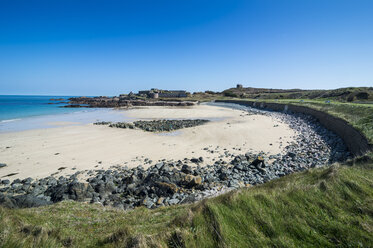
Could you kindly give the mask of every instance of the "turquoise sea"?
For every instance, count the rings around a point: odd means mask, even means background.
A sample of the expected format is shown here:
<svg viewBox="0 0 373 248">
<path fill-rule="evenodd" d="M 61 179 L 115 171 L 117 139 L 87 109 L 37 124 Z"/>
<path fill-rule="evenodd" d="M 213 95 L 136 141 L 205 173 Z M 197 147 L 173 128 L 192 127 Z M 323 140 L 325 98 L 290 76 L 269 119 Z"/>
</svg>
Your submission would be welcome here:
<svg viewBox="0 0 373 248">
<path fill-rule="evenodd" d="M 85 124 L 97 121 L 123 121 L 129 119 L 124 116 L 124 112 L 110 109 L 88 108 L 62 108 L 67 103 L 60 103 L 62 102 L 66 102 L 70 96 L 52 96 L 6 95 L 0 95 L 0 132 L 5 132 L 20 131 L 32 129 L 54 127 L 49 123 L 58 122 L 74 122 L 77 124 Z M 50 99 L 59 99 L 61 98 L 66 100 L 54 101 Z"/>
<path fill-rule="evenodd" d="M 0 95 L 0 121 L 11 121 L 16 119 L 34 116 L 46 115 L 55 114 L 60 114 L 73 112 L 75 110 L 68 108 L 61 108 L 64 104 L 59 101 L 52 101 L 49 99 L 57 99 L 62 98 L 67 100 L 71 96 L 35 96 L 13 95 Z"/>
</svg>

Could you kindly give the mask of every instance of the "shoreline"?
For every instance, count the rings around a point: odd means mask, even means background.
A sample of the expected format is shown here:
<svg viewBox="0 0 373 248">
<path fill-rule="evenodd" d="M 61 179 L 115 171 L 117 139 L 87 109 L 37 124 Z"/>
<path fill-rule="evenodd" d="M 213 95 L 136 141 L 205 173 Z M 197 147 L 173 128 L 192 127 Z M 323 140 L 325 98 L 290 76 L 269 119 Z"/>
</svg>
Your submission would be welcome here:
<svg viewBox="0 0 373 248">
<path fill-rule="evenodd" d="M 66 125 L 66 123 L 70 123 L 72 125 L 82 125 L 92 123 L 103 118 L 115 121 L 120 121 L 129 120 L 129 118 L 122 114 L 124 110 L 104 109 L 99 109 L 90 109 L 80 110 L 68 113 L 59 113 L 42 115 L 30 116 L 8 120 L 4 120 L 0 121 L 0 134 L 9 133 L 14 133 L 31 130 L 38 130 L 50 128 L 55 128 L 59 124 Z"/>
<path fill-rule="evenodd" d="M 16 179 L 10 185 L 10 180 L 2 180 L 3 186 L 0 191 L 7 193 L 0 196 L 0 202 L 11 207 L 25 207 L 46 205 L 68 199 L 108 205 L 122 209 L 130 209 L 142 205 L 148 208 L 152 208 L 196 201 L 235 189 L 263 183 L 276 178 L 298 171 L 302 171 L 310 168 L 324 166 L 328 164 L 346 159 L 349 155 L 340 138 L 323 127 L 312 118 L 304 115 L 268 112 L 247 109 L 248 115 L 255 118 L 260 116 L 277 120 L 288 125 L 296 134 L 293 141 L 286 145 L 282 153 L 272 154 L 249 152 L 239 150 L 236 154 L 226 154 L 227 161 L 221 160 L 205 164 L 205 157 L 187 157 L 181 160 L 167 159 L 161 159 L 146 168 L 142 165 L 131 167 L 120 165 L 102 169 L 78 170 L 72 175 L 49 177 L 38 180 L 31 178 L 22 180 Z M 215 149 L 208 148 L 204 151 L 214 153 Z M 145 110 L 144 114 L 148 114 Z"/>
<path fill-rule="evenodd" d="M 176 119 L 198 118 L 215 119 L 215 120 L 201 126 L 177 130 L 173 133 L 147 133 L 141 130 L 127 130 L 89 124 L 79 125 L 68 125 L 51 128 L 0 134 L 0 162 L 8 164 L 8 166 L 0 170 L 0 177 L 14 173 L 18 173 L 10 178 L 34 176 L 45 177 L 57 172 L 61 175 L 73 174 L 76 170 L 97 169 L 107 169 L 111 166 L 120 164 L 134 167 L 142 164 L 147 167 L 162 159 L 182 160 L 186 157 L 205 157 L 204 164 L 213 163 L 226 156 L 225 152 L 232 154 L 237 154 L 242 150 L 257 152 L 265 151 L 274 154 L 280 153 L 282 149 L 295 133 L 284 124 L 269 117 L 258 115 L 244 115 L 242 111 L 218 106 L 199 105 L 191 108 L 181 108 L 147 107 L 125 111 L 125 116 L 131 120 L 144 119 L 165 119 L 169 117 Z M 60 167 L 67 167 L 59 172 Z M 284 143 L 280 143 L 280 137 Z M 214 151 L 209 151 L 212 147 Z"/>
</svg>

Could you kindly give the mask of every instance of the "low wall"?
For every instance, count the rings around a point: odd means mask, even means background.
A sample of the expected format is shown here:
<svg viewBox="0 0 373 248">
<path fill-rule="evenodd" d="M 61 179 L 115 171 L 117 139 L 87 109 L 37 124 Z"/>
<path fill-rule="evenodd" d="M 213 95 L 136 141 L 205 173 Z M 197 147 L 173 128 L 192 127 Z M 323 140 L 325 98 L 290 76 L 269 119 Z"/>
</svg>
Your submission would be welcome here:
<svg viewBox="0 0 373 248">
<path fill-rule="evenodd" d="M 324 126 L 338 135 L 342 138 L 350 152 L 355 156 L 363 155 L 369 151 L 373 150 L 373 145 L 369 143 L 365 136 L 353 127 L 346 121 L 340 118 L 336 117 L 324 112 L 303 106 L 300 106 L 288 104 L 276 103 L 256 102 L 252 101 L 230 100 L 215 100 L 218 102 L 233 103 L 252 107 L 257 108 L 268 109 L 276 111 L 289 111 L 297 113 L 301 113 L 313 116 Z"/>
</svg>

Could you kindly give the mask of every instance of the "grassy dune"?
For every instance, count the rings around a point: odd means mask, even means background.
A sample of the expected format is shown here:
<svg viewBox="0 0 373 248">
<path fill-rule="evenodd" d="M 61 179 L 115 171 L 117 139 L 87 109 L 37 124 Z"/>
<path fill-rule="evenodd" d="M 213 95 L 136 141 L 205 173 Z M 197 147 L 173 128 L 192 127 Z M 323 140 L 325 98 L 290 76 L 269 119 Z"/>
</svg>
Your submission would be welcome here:
<svg viewBox="0 0 373 248">
<path fill-rule="evenodd" d="M 28 209 L 10 209 L 0 208 L 0 247 L 7 247 L 373 247 L 373 162 L 367 155 L 341 165 L 337 164 L 324 168 L 289 175 L 262 185 L 240 190 L 194 204 L 160 208 L 155 210 L 140 208 L 126 212 L 91 204 L 68 201 L 44 207 Z M 327 104 L 320 101 L 301 102 L 288 99 L 296 104 L 304 104 L 330 113 L 343 118 L 359 129 L 372 141 L 373 137 L 372 109 L 369 105 L 349 104 Z"/>
<path fill-rule="evenodd" d="M 221 92 L 224 96 L 245 98 L 260 99 L 313 99 L 336 100 L 346 102 L 357 102 L 372 103 L 373 99 L 373 87 L 353 87 L 341 88 L 329 90 L 312 90 L 290 89 L 278 89 L 258 88 L 254 88 L 249 87 L 245 88 L 231 88 Z"/>
<path fill-rule="evenodd" d="M 45 207 L 13 210 L 0 208 L 0 243 L 2 247 L 97 247 L 101 246 L 112 247 L 258 247 L 336 247 L 370 247 L 373 242 L 373 164 L 361 163 L 354 166 L 346 166 L 334 165 L 328 168 L 316 169 L 306 172 L 293 174 L 260 186 L 240 190 L 195 204 L 149 210 L 142 207 L 129 212 L 125 212 L 93 205 L 69 201 Z"/>
</svg>

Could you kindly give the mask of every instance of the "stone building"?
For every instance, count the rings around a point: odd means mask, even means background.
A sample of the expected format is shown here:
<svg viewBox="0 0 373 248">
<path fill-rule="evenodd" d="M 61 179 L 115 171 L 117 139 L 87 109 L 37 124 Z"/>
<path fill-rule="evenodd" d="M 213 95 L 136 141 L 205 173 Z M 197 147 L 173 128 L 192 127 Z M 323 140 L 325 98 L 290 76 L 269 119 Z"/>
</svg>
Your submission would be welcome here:
<svg viewBox="0 0 373 248">
<path fill-rule="evenodd" d="M 161 90 L 153 88 L 154 89 L 149 90 L 145 90 L 139 91 L 137 95 L 141 96 L 145 96 L 151 98 L 157 99 L 158 98 L 178 98 L 187 97 L 188 93 L 186 91 L 182 90 Z"/>
</svg>

